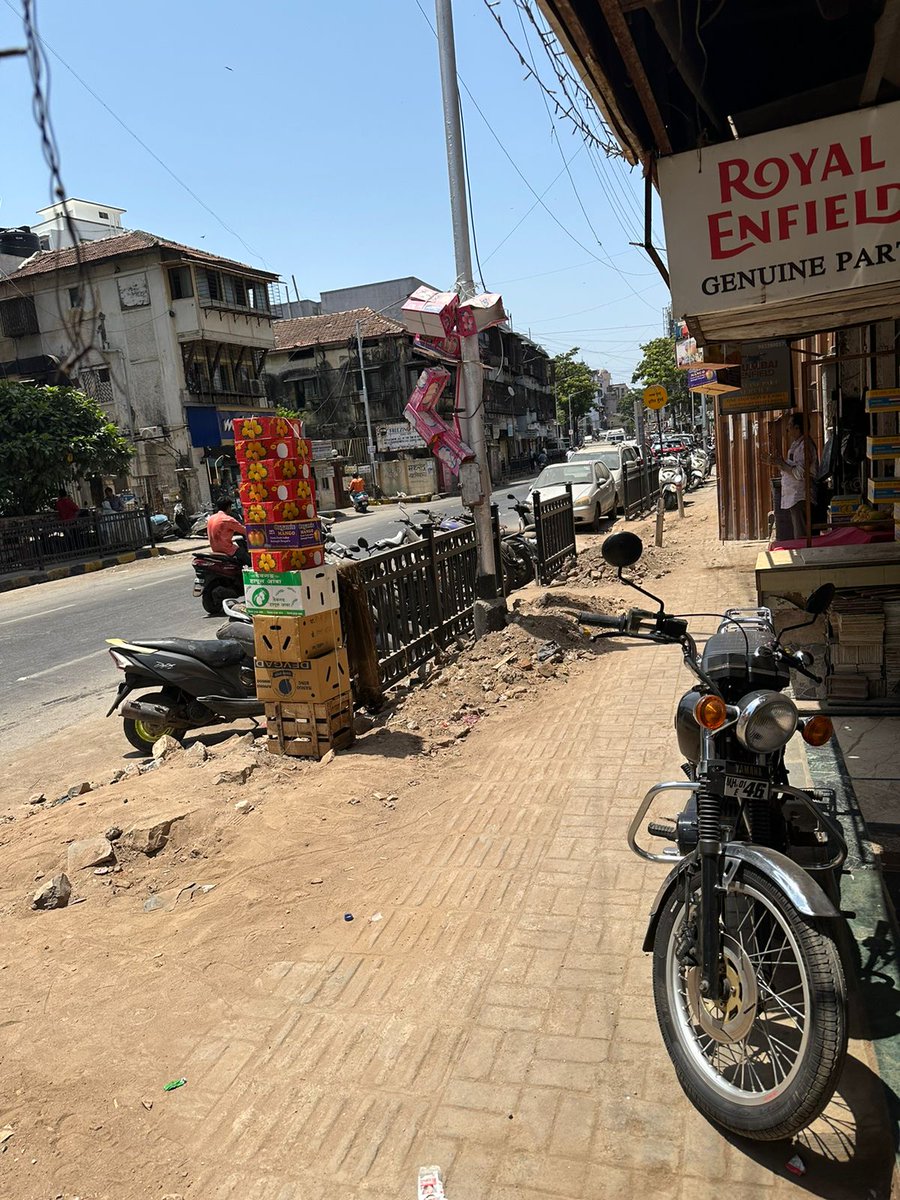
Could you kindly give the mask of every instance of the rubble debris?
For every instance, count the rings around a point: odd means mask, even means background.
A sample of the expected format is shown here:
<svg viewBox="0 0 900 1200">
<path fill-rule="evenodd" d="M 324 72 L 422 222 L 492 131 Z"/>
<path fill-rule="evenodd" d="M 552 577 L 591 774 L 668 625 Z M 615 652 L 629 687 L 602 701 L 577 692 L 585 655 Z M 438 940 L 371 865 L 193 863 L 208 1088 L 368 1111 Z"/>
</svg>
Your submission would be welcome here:
<svg viewBox="0 0 900 1200">
<path fill-rule="evenodd" d="M 254 805 L 249 800 L 243 799 L 245 800 L 238 801 L 235 805 L 236 812 L 242 815 L 248 814 L 254 810 Z"/>
<path fill-rule="evenodd" d="M 104 835 L 109 842 L 114 842 L 122 837 L 122 831 L 120 827 L 114 825 L 107 829 Z"/>
<path fill-rule="evenodd" d="M 104 835 L 74 842 L 69 845 L 67 857 L 67 868 L 71 873 L 105 864 L 114 859 L 115 855 L 110 841 Z"/>
<path fill-rule="evenodd" d="M 170 818 L 166 818 L 147 826 L 135 826 L 125 836 L 125 843 L 127 847 L 145 855 L 151 857 L 160 852 L 166 845 L 173 825 L 183 819 L 184 814 L 180 814 Z"/>
<path fill-rule="evenodd" d="M 43 792 L 32 795 L 30 798 L 29 796 L 28 805 L 38 805 L 46 803 L 47 798 L 45 794 Z"/>
<path fill-rule="evenodd" d="M 204 744 L 200 742 L 195 742 L 185 753 L 185 758 L 189 761 L 190 765 L 196 765 L 206 762 L 210 757 L 209 752 Z"/>
<path fill-rule="evenodd" d="M 32 902 L 32 909 L 53 909 L 65 907 L 69 902 L 72 889 L 69 879 L 63 872 L 46 881 L 35 893 Z"/>
<path fill-rule="evenodd" d="M 253 773 L 257 768 L 257 764 L 251 763 L 239 769 L 220 771 L 217 775 L 215 781 L 217 785 L 245 785 Z"/>
<path fill-rule="evenodd" d="M 183 747 L 179 741 L 170 735 L 166 734 L 157 739 L 153 744 L 152 751 L 153 757 L 156 762 L 161 762 L 166 761 L 182 751 Z"/>
<path fill-rule="evenodd" d="M 81 795 L 88 793 L 92 790 L 92 786 L 90 782 L 83 782 L 70 786 L 67 790 L 67 798 L 75 798 Z"/>
</svg>

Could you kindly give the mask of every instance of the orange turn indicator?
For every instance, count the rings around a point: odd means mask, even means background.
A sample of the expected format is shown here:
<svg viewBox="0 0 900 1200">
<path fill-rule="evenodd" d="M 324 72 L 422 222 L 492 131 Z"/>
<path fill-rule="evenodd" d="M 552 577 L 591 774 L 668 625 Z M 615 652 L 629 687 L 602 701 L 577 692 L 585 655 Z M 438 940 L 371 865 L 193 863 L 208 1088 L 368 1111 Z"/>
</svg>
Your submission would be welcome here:
<svg viewBox="0 0 900 1200">
<path fill-rule="evenodd" d="M 802 730 L 802 737 L 807 744 L 818 747 L 823 745 L 833 736 L 833 724 L 830 718 L 821 714 L 809 718 L 804 724 Z"/>
<path fill-rule="evenodd" d="M 708 695 L 701 698 L 697 703 L 694 710 L 694 716 L 700 726 L 711 731 L 721 728 L 726 722 L 728 718 L 728 710 L 725 701 L 720 697 L 713 695 Z"/>
</svg>

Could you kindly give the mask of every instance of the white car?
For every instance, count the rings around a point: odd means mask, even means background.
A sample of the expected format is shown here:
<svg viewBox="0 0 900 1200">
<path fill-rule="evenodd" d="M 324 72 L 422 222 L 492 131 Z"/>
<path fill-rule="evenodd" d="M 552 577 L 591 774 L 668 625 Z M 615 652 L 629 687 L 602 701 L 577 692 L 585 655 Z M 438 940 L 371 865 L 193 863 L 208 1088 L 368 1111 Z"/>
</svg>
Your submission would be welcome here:
<svg viewBox="0 0 900 1200">
<path fill-rule="evenodd" d="M 599 531 L 601 521 L 606 517 L 615 513 L 616 503 L 616 489 L 612 474 L 604 462 L 591 460 L 578 454 L 570 462 L 547 465 L 532 485 L 526 502 L 533 506 L 535 492 L 540 492 L 542 500 L 548 500 L 563 493 L 567 483 L 572 485 L 574 519 L 576 523 L 587 523 L 594 532 Z"/>
<path fill-rule="evenodd" d="M 581 449 L 569 461 L 569 466 L 581 461 L 592 462 L 601 462 L 609 469 L 615 485 L 616 495 L 616 509 L 623 509 L 625 496 L 624 475 L 627 463 L 640 463 L 639 449 L 634 443 L 620 442 L 595 445 Z"/>
</svg>

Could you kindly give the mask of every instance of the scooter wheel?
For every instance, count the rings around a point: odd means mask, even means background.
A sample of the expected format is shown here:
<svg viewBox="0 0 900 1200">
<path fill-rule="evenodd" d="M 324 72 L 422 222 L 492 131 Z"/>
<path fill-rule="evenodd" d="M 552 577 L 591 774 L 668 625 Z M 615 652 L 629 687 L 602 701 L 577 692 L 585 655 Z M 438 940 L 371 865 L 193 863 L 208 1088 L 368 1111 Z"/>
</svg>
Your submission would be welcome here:
<svg viewBox="0 0 900 1200">
<path fill-rule="evenodd" d="M 168 722 L 164 720 L 152 721 L 141 719 L 123 718 L 123 733 L 132 746 L 146 755 L 152 751 L 153 744 L 162 736 L 169 735 L 180 739 L 185 733 L 184 727 L 178 726 L 173 722 Z M 140 698 L 152 703 L 164 705 L 170 702 L 163 693 L 147 693 Z"/>
</svg>

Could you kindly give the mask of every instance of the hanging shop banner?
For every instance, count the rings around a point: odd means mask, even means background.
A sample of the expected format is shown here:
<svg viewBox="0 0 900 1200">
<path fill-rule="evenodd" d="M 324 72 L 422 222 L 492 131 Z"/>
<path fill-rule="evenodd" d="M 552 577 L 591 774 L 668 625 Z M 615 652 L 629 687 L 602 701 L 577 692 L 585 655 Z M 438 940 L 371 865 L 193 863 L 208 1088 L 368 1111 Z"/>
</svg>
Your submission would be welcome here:
<svg viewBox="0 0 900 1200">
<path fill-rule="evenodd" d="M 784 410 L 791 406 L 791 353 L 786 341 L 765 341 L 753 343 L 744 343 L 741 348 L 741 389 L 720 398 L 720 413 L 725 414 Z"/>
<path fill-rule="evenodd" d="M 788 300 L 900 281 L 900 101 L 752 136 L 659 160 L 659 177 L 675 315 L 691 317 L 732 309 L 748 309 Z"/>
</svg>

